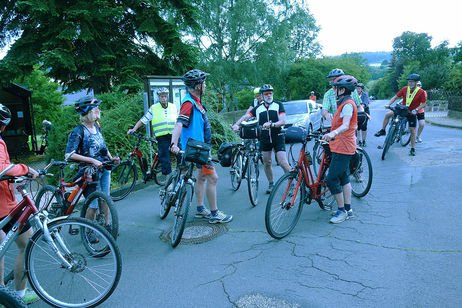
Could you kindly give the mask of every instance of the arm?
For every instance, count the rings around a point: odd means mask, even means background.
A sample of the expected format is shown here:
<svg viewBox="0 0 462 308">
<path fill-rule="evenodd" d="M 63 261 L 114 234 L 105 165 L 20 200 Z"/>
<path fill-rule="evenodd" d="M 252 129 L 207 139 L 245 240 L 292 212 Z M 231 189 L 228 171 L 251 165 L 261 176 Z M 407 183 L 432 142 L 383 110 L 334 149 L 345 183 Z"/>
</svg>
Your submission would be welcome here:
<svg viewBox="0 0 462 308">
<path fill-rule="evenodd" d="M 343 118 L 342 125 L 333 131 L 323 136 L 323 139 L 329 141 L 348 130 L 349 128 L 350 123 L 352 115 L 345 115 Z"/>
<path fill-rule="evenodd" d="M 390 101 L 389 101 L 388 105 L 385 106 L 385 108 L 389 108 L 398 98 L 398 97 L 396 94 L 395 97 L 394 95 Z"/>
<path fill-rule="evenodd" d="M 171 146 L 171 152 L 177 155 L 180 149 L 178 147 L 178 140 L 181 134 L 183 123 L 179 122 L 176 122 L 175 126 L 172 133 Z"/>
<path fill-rule="evenodd" d="M 286 118 L 286 114 L 285 113 L 281 113 L 280 115 L 279 113 L 279 120 L 277 122 L 273 123 L 272 122 L 272 127 L 280 127 L 285 125 Z"/>
<path fill-rule="evenodd" d="M 127 134 L 131 134 L 137 131 L 137 130 L 140 126 L 144 125 L 144 124 L 141 119 L 135 124 L 135 126 L 127 131 Z"/>
<path fill-rule="evenodd" d="M 248 112 L 250 112 L 248 109 L 247 113 L 242 116 L 232 127 L 233 131 L 237 132 L 239 128 L 239 126 L 242 122 L 247 120 L 251 118 L 253 116 Z M 254 108 L 248 108 L 251 110 Z"/>
</svg>

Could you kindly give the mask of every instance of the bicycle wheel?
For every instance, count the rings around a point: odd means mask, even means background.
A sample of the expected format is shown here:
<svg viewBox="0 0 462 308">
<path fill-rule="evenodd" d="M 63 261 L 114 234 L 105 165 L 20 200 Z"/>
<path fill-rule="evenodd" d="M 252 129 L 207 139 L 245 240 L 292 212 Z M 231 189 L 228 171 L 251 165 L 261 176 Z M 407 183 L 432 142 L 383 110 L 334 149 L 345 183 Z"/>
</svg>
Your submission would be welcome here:
<svg viewBox="0 0 462 308">
<path fill-rule="evenodd" d="M 171 234 L 171 239 L 172 247 L 176 247 L 180 243 L 182 235 L 184 231 L 185 226 L 193 193 L 193 188 L 191 184 L 185 183 L 180 192 L 177 205 L 175 211 L 175 216 Z"/>
<path fill-rule="evenodd" d="M 49 214 L 49 218 L 51 219 L 61 215 L 64 208 L 64 202 L 63 198 L 61 194 L 56 187 L 50 185 L 46 185 L 40 189 L 36 196 L 35 201 L 35 205 L 40 212 L 46 210 Z"/>
<path fill-rule="evenodd" d="M 247 174 L 248 192 L 249 196 L 252 206 L 256 206 L 258 203 L 258 190 L 259 184 L 258 180 L 259 176 L 259 170 L 258 159 L 254 156 L 252 156 L 249 160 L 247 168 Z"/>
<path fill-rule="evenodd" d="M 118 234 L 119 223 L 118 214 L 113 202 L 111 198 L 102 192 L 96 191 L 87 196 L 80 212 L 80 217 L 85 218 L 90 204 L 94 204 L 97 206 L 95 216 L 93 222 L 106 228 L 107 228 L 115 239 L 117 238 Z M 107 219 L 105 214 L 107 211 Z"/>
<path fill-rule="evenodd" d="M 395 129 L 396 129 L 395 125 L 392 124 L 389 129 L 388 133 L 386 137 L 382 153 L 382 160 L 386 159 L 385 158 L 385 156 L 393 142 L 394 142 L 395 134 Z"/>
<path fill-rule="evenodd" d="M 313 155 L 312 159 L 313 163 L 313 168 L 315 176 L 317 177 L 318 173 L 319 166 L 321 165 L 322 157 L 323 159 L 324 148 L 321 146 L 319 141 L 316 141 L 313 147 Z"/>
<path fill-rule="evenodd" d="M 357 148 L 356 151 L 360 156 L 359 161 L 355 169 L 350 175 L 350 181 L 352 189 L 352 194 L 356 197 L 360 198 L 365 196 L 369 191 L 371 187 L 373 175 L 373 170 L 370 157 L 365 150 L 361 148 Z"/>
<path fill-rule="evenodd" d="M 293 167 L 294 167 L 297 165 L 300 151 L 295 148 L 296 145 L 299 145 L 294 143 L 292 144 L 291 144 L 287 153 L 287 156 L 289 164 Z"/>
<path fill-rule="evenodd" d="M 303 182 L 296 190 L 298 178 L 302 176 L 300 172 L 290 172 L 283 175 L 276 183 L 268 199 L 265 214 L 265 223 L 267 231 L 273 238 L 280 239 L 288 235 L 295 227 L 302 212 L 305 192 L 302 186 Z"/>
<path fill-rule="evenodd" d="M 165 185 L 161 190 L 159 194 L 161 203 L 160 206 L 160 218 L 162 219 L 166 218 L 170 210 L 171 206 L 171 199 L 170 195 L 173 191 L 175 187 L 176 182 L 175 182 L 177 174 L 177 170 L 173 171 L 170 177 Z"/>
<path fill-rule="evenodd" d="M 137 170 L 136 165 L 134 165 L 132 161 L 126 160 L 115 166 L 113 168 L 111 172 L 111 181 L 110 194 L 113 201 L 119 201 L 125 198 L 134 188 L 135 184 L 137 180 Z"/>
<path fill-rule="evenodd" d="M 232 162 L 231 169 L 230 167 L 231 181 L 232 187 L 235 192 L 239 189 L 242 179 L 243 159 L 242 153 L 239 151 L 237 151 L 234 156 Z"/>
<path fill-rule="evenodd" d="M 399 135 L 401 147 L 402 146 L 404 147 L 406 146 L 410 143 L 411 139 L 411 135 L 409 125 L 409 121 L 405 120 L 402 122 L 399 130 L 400 136 Z"/>
<path fill-rule="evenodd" d="M 162 170 L 159 158 L 157 155 L 157 159 L 151 172 L 155 183 L 160 186 L 164 186 L 166 184 L 167 178 L 166 176 L 162 174 Z"/>
<path fill-rule="evenodd" d="M 45 186 L 46 184 L 46 183 L 43 178 L 39 177 L 40 178 L 33 179 L 28 182 L 27 186 L 27 191 L 29 192 L 31 199 L 35 200 L 36 197 L 41 188 Z"/>
<path fill-rule="evenodd" d="M 113 292 L 117 286 L 120 279 L 122 268 L 122 261 L 120 252 L 113 237 L 102 227 L 82 218 L 74 217 L 70 218 L 57 220 L 47 224 L 53 243 L 49 243 L 42 230 L 38 230 L 31 238 L 25 250 L 25 269 L 31 286 L 41 299 L 50 305 L 57 307 L 94 307 L 105 301 Z M 90 230 L 98 236 L 100 247 L 108 247 L 105 255 L 96 257 L 88 253 L 79 235 L 67 231 L 71 229 L 79 229 Z M 57 247 L 58 251 L 71 266 L 64 265 L 54 248 Z"/>
<path fill-rule="evenodd" d="M 336 204 L 335 198 L 334 196 L 329 189 L 327 185 L 327 178 L 328 166 L 324 165 L 323 167 L 322 174 L 320 178 L 320 184 L 318 187 L 318 194 L 321 193 L 323 194 L 316 198 L 316 200 L 319 206 L 322 210 L 331 210 Z"/>
<path fill-rule="evenodd" d="M 15 308 L 26 308 L 27 306 L 21 298 L 13 291 L 2 285 L 0 285 L 0 307 Z"/>
</svg>

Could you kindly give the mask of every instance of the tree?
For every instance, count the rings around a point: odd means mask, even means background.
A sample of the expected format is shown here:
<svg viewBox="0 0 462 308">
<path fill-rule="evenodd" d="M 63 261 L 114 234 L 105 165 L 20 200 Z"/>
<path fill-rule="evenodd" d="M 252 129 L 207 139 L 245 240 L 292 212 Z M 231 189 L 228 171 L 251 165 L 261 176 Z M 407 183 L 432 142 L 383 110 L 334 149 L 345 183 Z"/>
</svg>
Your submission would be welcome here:
<svg viewBox="0 0 462 308">
<path fill-rule="evenodd" d="M 131 90 L 140 81 L 138 76 L 145 74 L 172 74 L 182 72 L 196 63 L 197 50 L 181 41 L 180 31 L 198 26 L 195 20 L 195 10 L 189 0 L 166 0 L 152 1 L 130 0 L 119 1 L 105 0 L 29 0 L 25 1 L 5 0 L 0 8 L 0 37 L 3 42 L 12 38 L 17 38 L 6 56 L 0 63 L 0 76 L 7 81 L 18 75 L 30 72 L 35 64 L 42 63 L 47 70 L 47 75 L 62 83 L 68 91 L 90 88 L 96 93 L 107 92 L 115 85 L 124 84 Z"/>
</svg>

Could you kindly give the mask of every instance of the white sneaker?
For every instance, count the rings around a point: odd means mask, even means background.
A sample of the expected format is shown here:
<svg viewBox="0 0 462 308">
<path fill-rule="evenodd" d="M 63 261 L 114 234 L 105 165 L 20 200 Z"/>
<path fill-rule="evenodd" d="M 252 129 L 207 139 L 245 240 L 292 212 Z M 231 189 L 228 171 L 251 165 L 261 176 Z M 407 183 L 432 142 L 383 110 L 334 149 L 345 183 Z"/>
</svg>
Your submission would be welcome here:
<svg viewBox="0 0 462 308">
<path fill-rule="evenodd" d="M 345 211 L 341 210 L 337 210 L 337 212 L 330 220 L 331 223 L 340 223 L 348 219 L 348 213 Z"/>
<path fill-rule="evenodd" d="M 419 137 L 417 137 L 416 141 L 417 143 L 421 143 L 424 141 Z"/>
</svg>

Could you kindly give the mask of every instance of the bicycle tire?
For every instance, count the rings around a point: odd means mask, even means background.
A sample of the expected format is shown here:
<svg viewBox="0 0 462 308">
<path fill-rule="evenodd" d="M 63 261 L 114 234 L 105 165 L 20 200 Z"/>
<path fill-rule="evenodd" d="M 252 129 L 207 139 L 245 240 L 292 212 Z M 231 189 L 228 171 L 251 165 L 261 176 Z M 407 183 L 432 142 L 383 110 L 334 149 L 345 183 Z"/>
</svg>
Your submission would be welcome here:
<svg viewBox="0 0 462 308">
<path fill-rule="evenodd" d="M 176 247 L 181 241 L 188 215 L 189 211 L 190 204 L 192 199 L 193 189 L 192 185 L 186 182 L 181 189 L 179 194 L 178 203 L 175 210 L 175 216 L 171 234 L 171 241 L 172 247 Z"/>
<path fill-rule="evenodd" d="M 294 200 L 292 207 L 289 207 L 291 202 L 294 197 L 294 190 L 297 184 L 298 178 L 302 176 L 300 172 L 290 172 L 283 175 L 276 183 L 268 199 L 265 212 L 265 224 L 267 231 L 270 235 L 272 237 L 276 239 L 281 239 L 289 234 L 295 227 L 301 214 L 305 197 L 305 191 L 302 186 L 303 185 L 303 178 Z M 288 215 L 290 213 L 292 217 L 288 217 L 288 222 L 286 227 L 279 230 L 281 219 Z M 297 197 L 299 198 L 297 202 Z"/>
<path fill-rule="evenodd" d="M 118 247 L 113 237 L 102 227 L 78 216 L 65 219 L 61 219 L 48 223 L 48 229 L 55 245 L 67 261 L 72 264 L 72 268 L 68 268 L 63 265 L 53 248 L 47 241 L 41 228 L 35 232 L 26 246 L 25 255 L 25 268 L 31 287 L 43 301 L 52 306 L 59 307 L 95 307 L 101 304 L 113 293 L 119 282 L 122 269 L 122 258 Z M 103 256 L 88 255 L 86 248 L 82 246 L 80 235 L 72 234 L 67 231 L 71 226 L 80 229 L 91 230 L 97 234 L 102 246 L 108 246 L 107 253 Z"/>
<path fill-rule="evenodd" d="M 138 177 L 136 165 L 132 161 L 128 160 L 130 161 L 122 162 L 112 168 L 111 175 L 111 187 L 110 194 L 113 201 L 119 201 L 123 199 L 129 195 L 133 190 L 135 186 Z"/>
<path fill-rule="evenodd" d="M 297 153 L 298 155 L 300 151 L 299 151 L 294 148 L 296 144 L 294 143 L 292 143 L 289 148 L 289 151 L 287 152 L 288 160 L 289 164 L 293 167 L 295 167 L 296 166 L 298 162 L 298 158 Z"/>
<path fill-rule="evenodd" d="M 41 212 L 45 210 L 49 213 L 49 218 L 51 219 L 62 215 L 65 210 L 63 197 L 60 192 L 57 188 L 51 185 L 46 185 L 41 188 L 37 194 L 35 200 L 35 205 L 37 209 Z"/>
<path fill-rule="evenodd" d="M 232 163 L 230 170 L 231 178 L 231 184 L 234 191 L 238 190 L 241 184 L 242 179 L 243 161 L 243 157 L 242 152 L 238 151 L 234 154 L 233 158 Z"/>
<path fill-rule="evenodd" d="M 399 135 L 401 147 L 402 146 L 404 147 L 406 146 L 410 143 L 411 139 L 410 127 L 409 126 L 409 121 L 405 120 L 404 123 L 401 123 L 399 131 L 400 137 Z"/>
<path fill-rule="evenodd" d="M 21 298 L 12 290 L 2 285 L 0 285 L 0 307 L 15 308 L 26 308 L 27 306 Z"/>
<path fill-rule="evenodd" d="M 178 171 L 173 171 L 170 177 L 165 185 L 163 189 L 165 191 L 163 196 L 160 196 L 161 203 L 159 212 L 160 216 L 161 219 L 165 219 L 167 217 L 172 205 L 171 202 L 168 197 L 169 192 L 173 191 L 175 187 L 175 185 L 174 181 L 176 177 L 176 172 Z"/>
<path fill-rule="evenodd" d="M 98 204 L 98 208 L 96 212 L 96 216 L 93 222 L 104 227 L 110 224 L 112 237 L 113 236 L 115 240 L 118 236 L 119 224 L 118 214 L 111 197 L 110 197 L 104 193 L 99 191 L 95 191 L 85 198 L 85 201 L 81 209 L 80 213 L 80 217 L 85 218 L 87 210 L 91 202 L 96 199 L 104 201 L 107 205 L 109 210 L 109 216 L 110 220 L 106 225 L 106 220 L 101 210 L 101 206 L 102 205 Z"/>
<path fill-rule="evenodd" d="M 318 169 L 321 164 L 322 159 L 323 157 L 324 149 L 320 144 L 319 140 L 317 140 L 314 145 L 313 148 L 313 152 L 312 161 L 314 173 L 317 178 L 318 173 Z"/>
<path fill-rule="evenodd" d="M 326 191 L 325 193 L 315 199 L 317 202 L 319 207 L 323 210 L 327 211 L 333 209 L 336 204 L 335 198 L 334 196 L 329 189 L 327 185 L 327 174 L 328 166 L 324 165 L 323 167 L 322 174 L 320 178 L 320 184 L 318 187 L 318 193 L 320 193 Z"/>
<path fill-rule="evenodd" d="M 368 193 L 370 189 L 372 184 L 373 174 L 373 170 L 370 158 L 366 151 L 362 148 L 357 148 L 356 151 L 360 156 L 360 161 L 358 166 L 353 174 L 350 174 L 350 181 L 352 189 L 352 193 L 355 197 L 359 198 L 364 197 Z M 356 185 L 356 183 L 365 183 L 365 185 Z"/>
<path fill-rule="evenodd" d="M 248 190 L 249 198 L 251 202 L 251 205 L 255 207 L 258 203 L 258 196 L 259 180 L 258 182 L 259 174 L 259 169 L 257 157 L 253 156 L 249 159 L 247 169 L 247 178 Z"/>
<path fill-rule="evenodd" d="M 167 178 L 166 176 L 161 177 L 162 173 L 162 169 L 161 167 L 159 158 L 158 158 L 155 163 L 151 172 L 155 183 L 160 186 L 164 186 L 166 184 Z"/>
<path fill-rule="evenodd" d="M 396 128 L 394 124 L 392 124 L 387 134 L 384 145 L 381 158 L 383 159 L 381 160 L 385 160 L 385 156 L 393 142 L 394 142 L 395 136 L 395 130 Z"/>
</svg>

